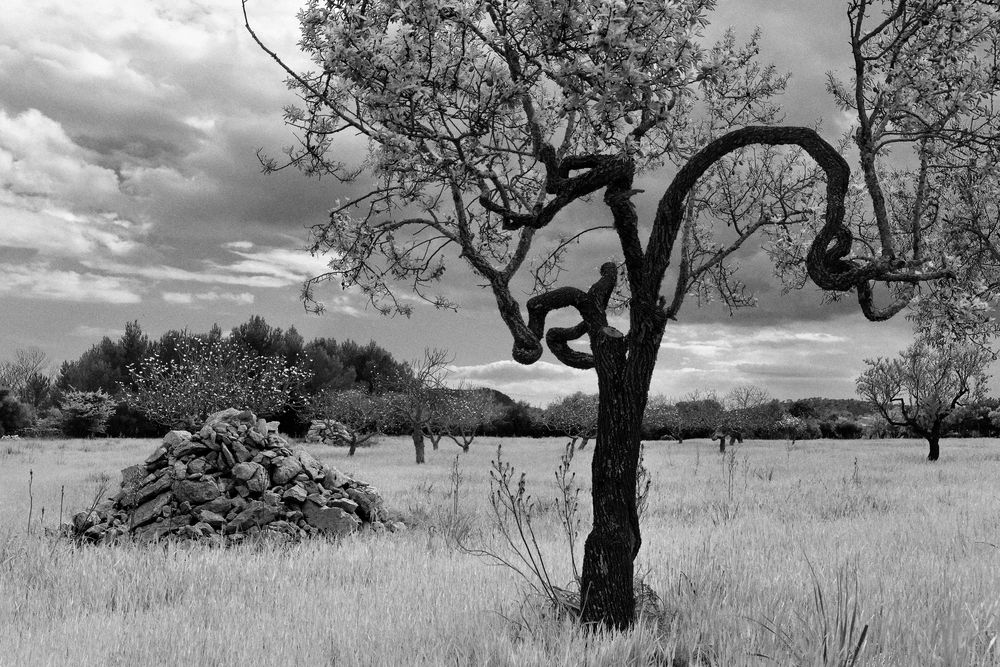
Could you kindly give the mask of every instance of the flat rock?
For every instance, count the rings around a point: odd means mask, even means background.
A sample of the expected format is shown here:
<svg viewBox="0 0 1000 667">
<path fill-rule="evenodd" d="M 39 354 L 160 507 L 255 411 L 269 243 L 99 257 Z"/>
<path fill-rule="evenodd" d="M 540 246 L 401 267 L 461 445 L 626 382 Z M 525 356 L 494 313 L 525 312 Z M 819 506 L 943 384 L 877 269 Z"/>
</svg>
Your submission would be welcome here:
<svg viewBox="0 0 1000 667">
<path fill-rule="evenodd" d="M 179 502 L 187 502 L 193 505 L 201 505 L 217 498 L 221 495 L 221 490 L 215 480 L 210 478 L 203 478 L 199 480 L 182 480 L 174 483 L 172 489 Z"/>
<path fill-rule="evenodd" d="M 348 498 L 344 498 L 342 499 L 336 499 L 331 501 L 330 504 L 333 507 L 338 507 L 351 514 L 356 514 L 359 507 L 358 503 Z"/>
<path fill-rule="evenodd" d="M 384 506 L 384 502 L 374 487 L 368 486 L 364 486 L 346 489 L 349 498 L 353 501 L 358 504 L 357 514 L 361 519 L 371 522 L 379 519 Z"/>
<path fill-rule="evenodd" d="M 253 475 L 246 483 L 249 490 L 254 493 L 262 493 L 268 489 L 269 483 L 269 478 L 266 469 L 262 465 L 255 463 L 248 463 L 256 468 Z"/>
<path fill-rule="evenodd" d="M 170 449 L 172 449 L 184 442 L 190 441 L 192 434 L 185 430 L 171 430 L 163 437 L 163 445 Z"/>
<path fill-rule="evenodd" d="M 136 490 L 134 498 L 134 503 L 139 504 L 144 502 L 151 497 L 157 496 L 170 489 L 173 482 L 172 468 L 162 468 L 156 475 L 154 479 L 142 485 Z"/>
<path fill-rule="evenodd" d="M 357 530 L 359 523 L 355 517 L 341 509 L 335 507 L 331 508 L 321 507 L 308 499 L 303 506 L 303 515 L 307 523 L 326 535 L 338 537 L 349 535 Z"/>
<path fill-rule="evenodd" d="M 173 498 L 173 494 L 167 491 L 144 503 L 136 508 L 131 517 L 130 528 L 133 529 L 151 522 L 156 518 L 165 507 L 167 507 Z"/>
<path fill-rule="evenodd" d="M 301 503 L 305 501 L 308 495 L 304 488 L 300 484 L 295 484 L 287 489 L 282 496 L 283 499 L 290 500 Z"/>
<path fill-rule="evenodd" d="M 205 511 L 213 512 L 218 514 L 224 516 L 229 512 L 232 507 L 232 501 L 226 497 L 220 496 L 212 500 L 197 507 L 196 510 L 204 512 Z"/>
<path fill-rule="evenodd" d="M 173 456 L 178 459 L 186 456 L 208 452 L 210 449 L 204 442 L 188 440 L 181 443 L 174 447 L 172 451 Z"/>
<path fill-rule="evenodd" d="M 325 476 L 326 472 L 323 465 L 308 452 L 303 448 L 296 448 L 295 455 L 301 464 L 306 473 L 314 480 L 320 480 Z"/>
<path fill-rule="evenodd" d="M 267 505 L 260 501 L 251 501 L 245 508 L 230 521 L 226 527 L 226 532 L 246 531 L 253 526 L 264 526 L 278 519 L 278 513 L 275 508 Z"/>
<path fill-rule="evenodd" d="M 249 480 L 260 466 L 257 464 L 246 462 L 241 462 L 232 467 L 231 473 L 234 477 L 240 480 L 245 481 Z"/>
</svg>

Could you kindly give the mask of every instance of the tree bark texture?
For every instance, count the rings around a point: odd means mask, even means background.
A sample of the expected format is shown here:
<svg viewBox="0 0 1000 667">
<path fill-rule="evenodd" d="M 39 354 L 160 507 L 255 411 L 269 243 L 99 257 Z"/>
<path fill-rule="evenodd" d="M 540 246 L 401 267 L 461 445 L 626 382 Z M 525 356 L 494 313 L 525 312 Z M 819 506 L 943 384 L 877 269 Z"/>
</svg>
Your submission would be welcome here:
<svg viewBox="0 0 1000 667">
<path fill-rule="evenodd" d="M 593 527 L 586 540 L 581 580 L 582 620 L 585 624 L 601 624 L 607 628 L 626 629 L 633 623 L 635 610 L 635 596 L 633 587 L 634 561 L 641 544 L 636 501 L 636 479 L 641 438 L 641 427 L 656 350 L 655 346 L 626 360 L 625 338 L 598 334 L 592 343 L 599 382 L 598 426 L 592 465 Z"/>
<path fill-rule="evenodd" d="M 422 428 L 418 423 L 412 430 L 412 438 L 415 450 L 416 463 L 421 464 L 425 463 L 425 453 L 424 436 Z"/>
</svg>

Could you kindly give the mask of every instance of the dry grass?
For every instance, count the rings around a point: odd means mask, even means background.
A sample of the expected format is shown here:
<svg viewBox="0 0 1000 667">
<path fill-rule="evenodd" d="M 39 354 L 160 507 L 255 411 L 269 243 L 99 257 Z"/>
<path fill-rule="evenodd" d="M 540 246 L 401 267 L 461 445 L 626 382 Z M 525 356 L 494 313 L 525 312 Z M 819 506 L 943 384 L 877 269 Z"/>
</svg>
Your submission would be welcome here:
<svg viewBox="0 0 1000 667">
<path fill-rule="evenodd" d="M 428 453 L 429 464 L 416 467 L 406 440 L 391 438 L 348 459 L 343 449 L 312 448 L 325 461 L 378 485 L 385 497 L 420 524 L 406 533 L 276 548 L 263 543 L 232 549 L 154 547 L 76 548 L 40 534 L 56 524 L 61 488 L 65 487 L 66 515 L 88 504 L 102 481 L 147 455 L 154 441 L 118 440 L 21 441 L 0 443 L 0 664 L 21 665 L 287 665 L 607 665 L 674 664 L 753 665 L 850 665 L 857 651 L 857 665 L 1000 665 L 1000 443 L 994 440 L 944 441 L 940 463 L 926 464 L 924 446 L 915 441 L 805 442 L 793 448 L 782 442 L 749 442 L 724 459 L 706 442 L 650 443 L 645 459 L 653 477 L 638 566 L 668 609 L 660 628 L 645 627 L 624 635 L 590 637 L 545 616 L 510 573 L 453 549 L 445 533 L 454 446 Z M 504 456 L 528 473 L 535 497 L 541 501 L 542 546 L 562 583 L 571 579 L 566 546 L 551 507 L 561 439 L 504 441 Z M 486 517 L 489 463 L 497 443 L 485 438 L 459 459 L 463 476 L 459 505 L 474 544 L 496 545 Z M 29 470 L 33 470 L 33 536 L 27 536 Z M 573 464 L 586 480 L 589 448 Z"/>
</svg>

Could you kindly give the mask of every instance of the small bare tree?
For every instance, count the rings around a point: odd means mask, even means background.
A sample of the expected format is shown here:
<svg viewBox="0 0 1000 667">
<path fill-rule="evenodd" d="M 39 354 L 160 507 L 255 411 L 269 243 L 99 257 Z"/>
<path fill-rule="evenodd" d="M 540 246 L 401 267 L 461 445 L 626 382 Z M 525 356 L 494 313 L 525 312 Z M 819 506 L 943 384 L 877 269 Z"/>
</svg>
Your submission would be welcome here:
<svg viewBox="0 0 1000 667">
<path fill-rule="evenodd" d="M 334 419 L 343 424 L 350 434 L 348 455 L 353 457 L 357 448 L 369 443 L 378 435 L 382 421 L 386 418 L 387 402 L 382 396 L 376 395 L 357 389 L 323 392 L 311 400 L 310 411 L 314 415 Z"/>
<path fill-rule="evenodd" d="M 397 373 L 391 378 L 380 378 L 376 384 L 384 384 L 394 386 L 396 390 L 385 394 L 384 410 L 388 418 L 403 426 L 410 432 L 414 446 L 416 464 L 425 463 L 425 435 L 430 429 L 436 412 L 446 390 L 445 381 L 449 373 L 450 358 L 446 350 L 438 349 L 425 349 L 423 358 L 409 363 L 410 375 Z"/>
<path fill-rule="evenodd" d="M 566 435 L 570 438 L 569 445 L 583 449 L 592 438 L 596 437 L 598 417 L 598 395 L 577 392 L 550 404 L 544 410 L 541 417 L 542 423 L 550 430 Z"/>
<path fill-rule="evenodd" d="M 878 358 L 866 360 L 868 367 L 857 380 L 857 393 L 871 403 L 890 425 L 908 428 L 929 442 L 928 460 L 935 461 L 939 459 L 939 441 L 946 429 L 948 417 L 957 407 L 983 399 L 987 376 L 984 369 L 996 356 L 978 345 L 968 344 L 933 345 L 923 340 L 918 340 L 895 359 Z"/>
</svg>

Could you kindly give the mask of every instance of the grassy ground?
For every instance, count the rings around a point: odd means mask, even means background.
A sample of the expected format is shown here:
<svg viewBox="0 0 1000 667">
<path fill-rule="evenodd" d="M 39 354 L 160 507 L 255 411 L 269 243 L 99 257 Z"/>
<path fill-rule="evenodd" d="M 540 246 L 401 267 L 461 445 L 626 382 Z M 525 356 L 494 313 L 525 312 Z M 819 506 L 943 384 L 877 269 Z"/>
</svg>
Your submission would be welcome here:
<svg viewBox="0 0 1000 667">
<path fill-rule="evenodd" d="M 117 485 L 119 469 L 143 459 L 155 441 L 126 440 L 10 441 L 0 442 L 0 665 L 286 665 L 601 665 L 652 664 L 656 656 L 673 656 L 675 664 L 752 665 L 849 664 L 864 625 L 869 626 L 857 665 L 1000 665 L 1000 441 L 945 440 L 938 464 L 924 462 L 925 446 L 917 441 L 749 442 L 721 458 L 708 442 L 650 443 L 645 457 L 653 482 L 643 522 L 644 542 L 637 566 L 668 608 L 659 630 L 648 624 L 629 634 L 591 638 L 541 614 L 544 608 L 509 571 L 454 549 L 446 538 L 455 447 L 428 452 L 428 464 L 417 467 L 407 441 L 391 438 L 348 459 L 345 450 L 311 447 L 323 460 L 377 485 L 390 503 L 421 522 L 408 532 L 276 548 L 263 543 L 225 550 L 160 546 L 79 549 L 41 534 L 58 521 L 61 490 L 65 489 L 64 518 L 87 504 L 108 477 Z M 540 507 L 537 527 L 557 583 L 571 580 L 567 546 L 551 504 L 562 440 L 504 440 L 504 456 L 524 471 Z M 490 459 L 496 454 L 496 440 L 482 439 L 460 458 L 459 506 L 472 543 L 500 547 L 487 519 Z M 573 463 L 584 483 L 589 476 L 589 450 Z M 591 507 L 583 502 L 584 530 Z M 29 502 L 34 522 L 28 537 Z"/>
</svg>

